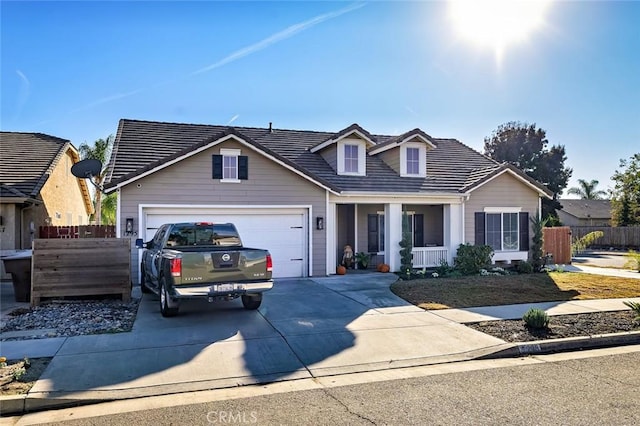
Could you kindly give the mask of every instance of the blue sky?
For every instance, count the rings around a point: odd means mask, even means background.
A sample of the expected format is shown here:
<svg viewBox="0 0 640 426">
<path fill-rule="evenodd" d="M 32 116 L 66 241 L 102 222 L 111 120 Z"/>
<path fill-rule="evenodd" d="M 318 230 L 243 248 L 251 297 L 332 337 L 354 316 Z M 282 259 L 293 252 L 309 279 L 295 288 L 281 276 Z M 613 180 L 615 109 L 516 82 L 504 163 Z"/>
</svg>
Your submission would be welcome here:
<svg viewBox="0 0 640 426">
<path fill-rule="evenodd" d="M 418 127 L 435 137 L 453 137 L 482 152 L 484 138 L 505 121 L 533 122 L 545 130 L 551 144 L 564 144 L 573 173 L 569 186 L 575 186 L 577 178 L 600 180 L 599 188 L 606 190 L 621 158 L 628 158 L 640 148 L 640 2 L 553 2 L 547 7 L 542 23 L 517 43 L 506 46 L 499 58 L 494 48 L 463 37 L 450 18 L 450 3 L 443 2 L 14 2 L 1 2 L 1 130 L 41 132 L 71 140 L 76 146 L 116 132 L 119 118 L 264 127 L 273 122 L 275 128 L 338 131 L 355 122 L 374 134 L 397 134 Z"/>
</svg>

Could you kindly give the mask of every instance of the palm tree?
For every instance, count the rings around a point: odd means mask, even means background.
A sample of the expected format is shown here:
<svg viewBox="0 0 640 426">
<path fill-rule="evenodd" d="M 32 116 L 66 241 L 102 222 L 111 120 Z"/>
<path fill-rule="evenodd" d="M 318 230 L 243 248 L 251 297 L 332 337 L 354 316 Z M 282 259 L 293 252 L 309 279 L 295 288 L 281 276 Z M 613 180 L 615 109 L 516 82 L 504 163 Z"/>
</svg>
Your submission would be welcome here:
<svg viewBox="0 0 640 426">
<path fill-rule="evenodd" d="M 93 177 L 92 178 L 97 188 L 101 188 L 105 177 L 106 169 L 106 163 L 110 157 L 114 140 L 113 135 L 109 135 L 106 139 L 99 139 L 94 142 L 93 147 L 83 142 L 79 147 L 79 152 L 82 159 L 95 159 L 100 161 L 103 165 L 102 169 L 98 175 Z M 100 226 L 102 218 L 102 193 L 100 189 L 95 192 L 94 198 L 95 210 L 95 216 L 96 224 Z"/>
<path fill-rule="evenodd" d="M 581 199 L 594 200 L 598 200 L 603 198 L 607 193 L 603 190 L 595 190 L 600 181 L 594 179 L 589 182 L 583 179 L 578 179 L 579 187 L 573 187 L 567 190 L 567 194 L 578 195 Z"/>
</svg>

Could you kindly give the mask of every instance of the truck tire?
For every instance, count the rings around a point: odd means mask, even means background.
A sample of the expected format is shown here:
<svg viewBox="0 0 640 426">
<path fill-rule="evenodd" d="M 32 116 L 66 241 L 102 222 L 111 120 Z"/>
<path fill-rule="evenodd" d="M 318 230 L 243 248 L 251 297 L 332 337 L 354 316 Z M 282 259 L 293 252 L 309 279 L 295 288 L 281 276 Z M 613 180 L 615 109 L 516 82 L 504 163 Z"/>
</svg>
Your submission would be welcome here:
<svg viewBox="0 0 640 426">
<path fill-rule="evenodd" d="M 152 292 L 146 284 L 146 275 L 142 266 L 141 269 L 141 275 L 140 284 L 141 292 L 143 293 L 147 293 L 147 294 Z"/>
<path fill-rule="evenodd" d="M 242 295 L 241 297 L 244 308 L 250 310 L 255 310 L 259 308 L 261 304 L 262 300 L 262 294 L 251 294 L 247 295 Z"/>
<path fill-rule="evenodd" d="M 161 276 L 160 281 L 160 310 L 163 317 L 171 317 L 177 315 L 179 310 L 179 306 L 173 307 L 174 308 L 169 307 L 169 296 L 168 292 L 165 278 Z"/>
</svg>

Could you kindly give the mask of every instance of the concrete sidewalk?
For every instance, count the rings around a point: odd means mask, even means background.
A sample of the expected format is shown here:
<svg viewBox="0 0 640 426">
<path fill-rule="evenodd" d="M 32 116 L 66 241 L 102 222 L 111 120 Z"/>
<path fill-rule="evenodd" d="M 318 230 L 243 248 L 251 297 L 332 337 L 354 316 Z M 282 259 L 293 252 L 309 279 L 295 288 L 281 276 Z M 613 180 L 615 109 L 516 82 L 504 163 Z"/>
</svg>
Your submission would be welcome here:
<svg viewBox="0 0 640 426">
<path fill-rule="evenodd" d="M 620 300 L 576 301 L 434 311 L 423 311 L 392 294 L 388 286 L 397 278 L 392 274 L 373 273 L 277 281 L 258 311 L 245 311 L 239 301 L 209 304 L 200 300 L 184 302 L 178 318 L 161 318 L 156 299 L 146 294 L 142 299 L 132 332 L 60 338 L 1 342 L 0 353 L 10 359 L 52 357 L 51 363 L 26 397 L 19 397 L 12 403 L 3 398 L 3 413 L 27 411 L 109 400 L 140 397 L 298 379 L 485 358 L 512 349 L 522 353 L 516 346 L 466 327 L 463 323 L 493 319 L 518 318 L 533 305 L 557 314 L 627 309 Z"/>
</svg>

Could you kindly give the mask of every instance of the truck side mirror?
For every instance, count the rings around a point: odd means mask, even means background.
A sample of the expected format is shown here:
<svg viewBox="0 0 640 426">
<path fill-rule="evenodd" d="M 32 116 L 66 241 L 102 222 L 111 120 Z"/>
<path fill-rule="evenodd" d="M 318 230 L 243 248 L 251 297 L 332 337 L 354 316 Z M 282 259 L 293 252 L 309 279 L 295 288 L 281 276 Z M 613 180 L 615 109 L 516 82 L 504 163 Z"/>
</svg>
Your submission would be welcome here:
<svg viewBox="0 0 640 426">
<path fill-rule="evenodd" d="M 145 243 L 144 245 L 143 239 L 139 238 L 135 240 L 135 246 L 138 248 L 145 248 Z"/>
</svg>

